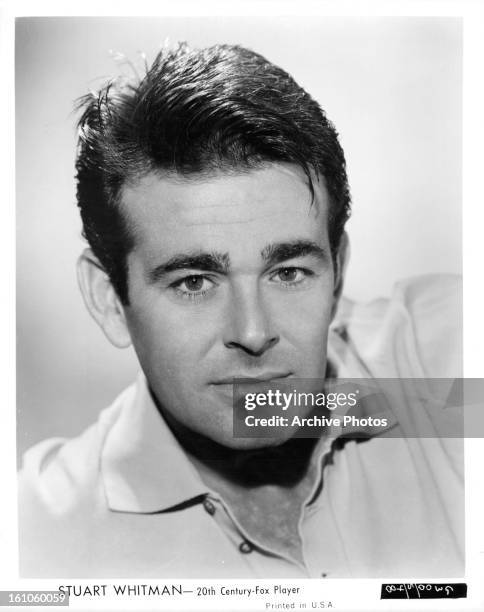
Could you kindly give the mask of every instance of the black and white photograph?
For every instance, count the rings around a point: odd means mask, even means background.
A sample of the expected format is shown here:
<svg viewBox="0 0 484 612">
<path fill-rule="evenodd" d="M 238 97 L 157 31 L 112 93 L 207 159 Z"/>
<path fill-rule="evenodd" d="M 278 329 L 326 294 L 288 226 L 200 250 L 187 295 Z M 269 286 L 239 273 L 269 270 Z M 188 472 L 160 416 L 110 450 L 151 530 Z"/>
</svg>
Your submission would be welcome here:
<svg viewBox="0 0 484 612">
<path fill-rule="evenodd" d="M 458 16 L 369 16 L 281 15 L 95 16 L 22 16 L 15 19 L 16 335 L 18 514 L 18 578 L 49 580 L 49 585 L 106 580 L 229 580 L 234 596 L 246 594 L 238 580 L 318 581 L 323 585 L 337 579 L 464 583 L 467 576 L 465 442 L 462 434 L 431 435 L 419 430 L 425 403 L 407 397 L 398 408 L 382 409 L 375 394 L 352 404 L 351 429 L 341 428 L 328 398 L 353 399 L 354 393 L 328 393 L 332 385 L 385 381 L 451 381 L 464 378 L 463 317 L 463 19 Z M 295 423 L 318 424 L 309 435 L 297 435 L 284 406 L 270 401 L 287 395 L 324 398 L 319 421 L 313 404 L 293 405 Z M 245 398 L 246 436 L 236 432 L 237 392 Z"/>
</svg>

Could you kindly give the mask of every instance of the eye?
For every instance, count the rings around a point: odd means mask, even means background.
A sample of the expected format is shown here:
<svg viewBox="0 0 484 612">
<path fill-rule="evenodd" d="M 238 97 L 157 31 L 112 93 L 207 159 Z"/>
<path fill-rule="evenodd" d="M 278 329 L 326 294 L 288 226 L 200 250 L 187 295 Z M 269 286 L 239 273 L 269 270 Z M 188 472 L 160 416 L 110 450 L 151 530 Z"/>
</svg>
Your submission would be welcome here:
<svg viewBox="0 0 484 612">
<path fill-rule="evenodd" d="M 301 271 L 295 268 L 283 268 L 277 272 L 277 277 L 284 282 L 293 282 L 297 280 L 298 279 L 298 275 Z"/>
<path fill-rule="evenodd" d="M 180 286 L 184 285 L 187 290 L 191 292 L 197 292 L 201 291 L 203 286 L 206 279 L 201 276 L 190 276 L 183 280 Z"/>
<path fill-rule="evenodd" d="M 205 296 L 209 291 L 215 287 L 216 283 L 208 277 L 204 275 L 190 275 L 174 282 L 171 286 L 177 294 L 184 298 L 193 299 Z"/>
<path fill-rule="evenodd" d="M 282 285 L 293 285 L 298 284 L 302 282 L 309 276 L 313 274 L 310 270 L 305 269 L 296 267 L 284 267 L 276 270 L 271 277 L 271 280 L 279 281 Z"/>
</svg>

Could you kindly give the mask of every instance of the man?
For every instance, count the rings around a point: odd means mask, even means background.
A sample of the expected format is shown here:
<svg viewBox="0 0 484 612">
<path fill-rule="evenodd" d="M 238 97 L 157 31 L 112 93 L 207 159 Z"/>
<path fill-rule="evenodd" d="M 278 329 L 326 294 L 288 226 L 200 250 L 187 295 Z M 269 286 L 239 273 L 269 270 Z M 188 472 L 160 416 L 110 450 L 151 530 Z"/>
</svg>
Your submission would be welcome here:
<svg viewBox="0 0 484 612">
<path fill-rule="evenodd" d="M 290 428 L 280 428 L 270 437 L 235 437 L 233 430 L 233 383 L 239 379 L 243 389 L 327 378 L 457 376 L 456 335 L 449 326 L 445 337 L 434 323 L 436 304 L 443 321 L 454 321 L 456 289 L 454 281 L 430 279 L 400 285 L 392 301 L 360 308 L 345 301 L 335 317 L 342 288 L 347 239 L 343 229 L 351 208 L 344 158 L 335 130 L 318 105 L 288 74 L 255 53 L 239 47 L 218 46 L 197 51 L 184 46 L 161 52 L 139 84 L 120 79 L 82 100 L 77 165 L 78 203 L 89 248 L 79 259 L 79 284 L 88 310 L 115 347 L 134 347 L 144 374 L 101 415 L 98 422 L 73 441 L 49 440 L 26 453 L 20 488 L 21 573 L 28 576 L 247 577 L 355 577 L 414 574 L 453 575 L 462 569 L 462 500 L 458 447 L 449 440 L 406 439 L 404 427 L 389 416 L 388 427 L 402 427 L 402 438 L 349 440 L 322 429 L 318 438 L 296 438 Z"/>
</svg>

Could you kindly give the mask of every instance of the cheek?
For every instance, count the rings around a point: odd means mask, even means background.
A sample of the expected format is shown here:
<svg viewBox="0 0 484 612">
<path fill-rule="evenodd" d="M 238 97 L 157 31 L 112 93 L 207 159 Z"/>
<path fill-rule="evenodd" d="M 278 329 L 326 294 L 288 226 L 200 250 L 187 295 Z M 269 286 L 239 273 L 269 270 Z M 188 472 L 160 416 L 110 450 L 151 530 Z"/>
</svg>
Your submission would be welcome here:
<svg viewBox="0 0 484 612">
<path fill-rule="evenodd" d="M 333 294 L 323 286 L 319 291 L 309 292 L 304 295 L 290 296 L 278 307 L 277 317 L 279 326 L 286 336 L 290 338 L 294 344 L 313 344 L 320 347 L 325 341 L 330 323 L 333 303 Z"/>
<path fill-rule="evenodd" d="M 197 364 L 209 348 L 213 334 L 212 327 L 202 314 L 192 309 L 175 308 L 173 304 L 160 302 L 156 306 L 138 305 L 131 309 L 127 319 L 134 347 L 143 368 L 152 371 L 161 370 L 174 376 L 178 375 L 191 365 Z"/>
</svg>

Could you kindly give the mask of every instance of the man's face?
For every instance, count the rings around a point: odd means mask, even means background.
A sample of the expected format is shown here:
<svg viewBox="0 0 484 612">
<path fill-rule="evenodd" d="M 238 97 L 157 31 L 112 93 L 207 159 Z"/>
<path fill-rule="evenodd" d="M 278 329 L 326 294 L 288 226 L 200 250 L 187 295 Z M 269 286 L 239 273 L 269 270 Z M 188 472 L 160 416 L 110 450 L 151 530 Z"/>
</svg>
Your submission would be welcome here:
<svg viewBox="0 0 484 612">
<path fill-rule="evenodd" d="M 209 178 L 165 178 L 152 174 L 122 192 L 122 209 L 134 231 L 135 247 L 128 257 L 128 280 L 130 304 L 125 309 L 127 323 L 134 346 L 148 381 L 164 412 L 178 423 L 223 445 L 234 448 L 252 448 L 279 443 L 284 440 L 239 439 L 233 438 L 232 378 L 251 378 L 290 382 L 290 378 L 324 378 L 326 364 L 327 333 L 334 301 L 334 274 L 327 228 L 328 195 L 322 182 L 316 183 L 315 201 L 312 206 L 306 177 L 300 169 L 290 164 L 268 164 L 261 168 L 239 173 L 218 173 Z"/>
</svg>

